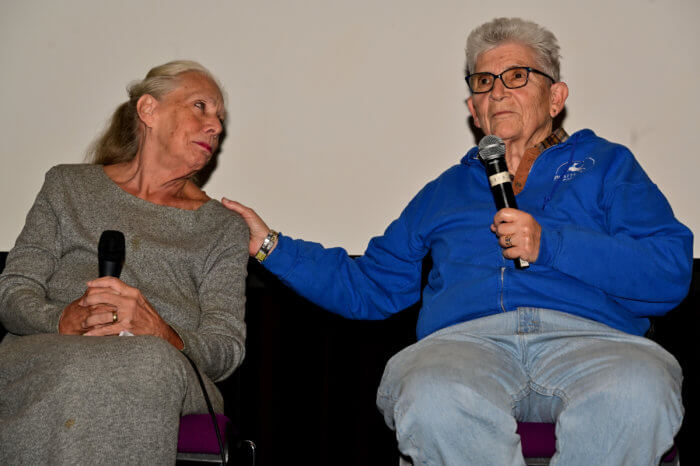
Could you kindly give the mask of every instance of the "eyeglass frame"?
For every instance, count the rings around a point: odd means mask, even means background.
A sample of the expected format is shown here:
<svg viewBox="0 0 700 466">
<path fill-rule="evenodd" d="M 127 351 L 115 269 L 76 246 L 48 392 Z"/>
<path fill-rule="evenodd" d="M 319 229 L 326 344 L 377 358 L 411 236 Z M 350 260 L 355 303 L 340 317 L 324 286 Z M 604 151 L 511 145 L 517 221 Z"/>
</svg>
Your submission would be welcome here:
<svg viewBox="0 0 700 466">
<path fill-rule="evenodd" d="M 516 89 L 524 87 L 529 83 L 529 75 L 533 72 L 549 78 L 554 84 L 557 81 L 549 75 L 541 71 L 531 67 L 523 66 L 515 66 L 507 69 L 497 75 L 489 72 L 481 72 L 471 73 L 465 76 L 465 80 L 470 90 L 473 94 L 481 94 L 491 92 L 495 85 L 496 79 L 500 79 L 505 88 L 510 89 Z M 511 87 L 506 84 L 503 78 L 503 74 L 515 69 L 523 69 L 527 71 L 527 74 L 525 82 L 522 86 Z M 476 92 L 472 88 L 469 81 L 469 78 L 478 74 L 486 74 L 491 76 L 494 78 L 491 86 L 488 90 Z"/>
</svg>

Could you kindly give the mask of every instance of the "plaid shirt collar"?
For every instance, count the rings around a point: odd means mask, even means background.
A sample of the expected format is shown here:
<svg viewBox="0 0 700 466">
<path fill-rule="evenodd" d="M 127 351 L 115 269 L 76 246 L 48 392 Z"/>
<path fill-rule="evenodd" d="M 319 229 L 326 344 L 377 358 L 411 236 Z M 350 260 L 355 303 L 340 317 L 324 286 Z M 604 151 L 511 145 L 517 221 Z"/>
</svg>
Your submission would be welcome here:
<svg viewBox="0 0 700 466">
<path fill-rule="evenodd" d="M 542 141 L 531 148 L 527 149 L 520 162 L 516 173 L 513 179 L 513 190 L 516 195 L 521 192 L 524 187 L 533 164 L 539 155 L 547 149 L 563 142 L 567 140 L 569 136 L 563 128 L 558 128 Z"/>
<path fill-rule="evenodd" d="M 557 128 L 546 138 L 541 142 L 535 146 L 539 151 L 540 154 L 545 150 L 553 146 L 566 141 L 569 137 L 566 131 L 562 128 Z"/>
</svg>

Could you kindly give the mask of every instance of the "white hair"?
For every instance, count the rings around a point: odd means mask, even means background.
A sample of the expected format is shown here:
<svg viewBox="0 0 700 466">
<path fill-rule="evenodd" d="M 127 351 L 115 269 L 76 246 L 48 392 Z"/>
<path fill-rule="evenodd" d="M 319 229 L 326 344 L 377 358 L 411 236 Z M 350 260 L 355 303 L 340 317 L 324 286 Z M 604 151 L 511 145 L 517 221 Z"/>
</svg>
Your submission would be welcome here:
<svg viewBox="0 0 700 466">
<path fill-rule="evenodd" d="M 475 72 L 476 61 L 479 55 L 500 45 L 510 42 L 520 43 L 531 48 L 535 54 L 536 64 L 539 69 L 552 77 L 556 82 L 560 80 L 560 48 L 557 40 L 553 33 L 533 22 L 524 20 L 520 18 L 497 18 L 483 24 L 472 31 L 468 36 L 466 50 L 466 74 Z"/>
</svg>

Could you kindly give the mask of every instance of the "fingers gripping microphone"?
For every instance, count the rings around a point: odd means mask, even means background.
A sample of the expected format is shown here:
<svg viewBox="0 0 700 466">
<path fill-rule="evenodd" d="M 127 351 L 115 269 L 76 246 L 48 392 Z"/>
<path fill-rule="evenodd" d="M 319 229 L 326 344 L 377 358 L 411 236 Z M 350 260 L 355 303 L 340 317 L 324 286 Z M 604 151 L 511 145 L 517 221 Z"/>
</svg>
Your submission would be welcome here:
<svg viewBox="0 0 700 466">
<path fill-rule="evenodd" d="M 491 190 L 498 211 L 504 208 L 512 208 L 517 209 L 517 204 L 512 185 L 505 158 L 506 147 L 502 139 L 494 135 L 487 135 L 481 139 L 478 146 L 479 150 L 479 156 L 485 166 Z M 529 267 L 529 263 L 525 260 L 517 257 L 514 261 L 516 268 L 521 269 Z"/>
<path fill-rule="evenodd" d="M 111 276 L 119 278 L 125 257 L 125 239 L 123 233 L 119 231 L 109 230 L 105 230 L 101 235 L 98 245 L 98 255 L 99 277 Z"/>
</svg>

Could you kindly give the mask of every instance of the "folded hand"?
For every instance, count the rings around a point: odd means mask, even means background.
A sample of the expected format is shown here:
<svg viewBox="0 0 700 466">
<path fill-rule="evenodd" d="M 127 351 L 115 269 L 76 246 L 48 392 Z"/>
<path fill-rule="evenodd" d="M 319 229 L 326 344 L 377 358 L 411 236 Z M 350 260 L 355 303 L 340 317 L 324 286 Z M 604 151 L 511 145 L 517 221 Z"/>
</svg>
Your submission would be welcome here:
<svg viewBox="0 0 700 466">
<path fill-rule="evenodd" d="M 87 315 L 80 325 L 86 330 L 84 335 L 89 336 L 118 335 L 121 331 L 125 330 L 135 335 L 151 335 L 163 338 L 179 348 L 183 347 L 182 341 L 174 331 L 162 318 L 137 288 L 131 287 L 117 278 L 111 277 L 104 277 L 88 282 L 88 289 L 83 297 L 79 301 L 79 305 L 88 308 Z"/>
</svg>

